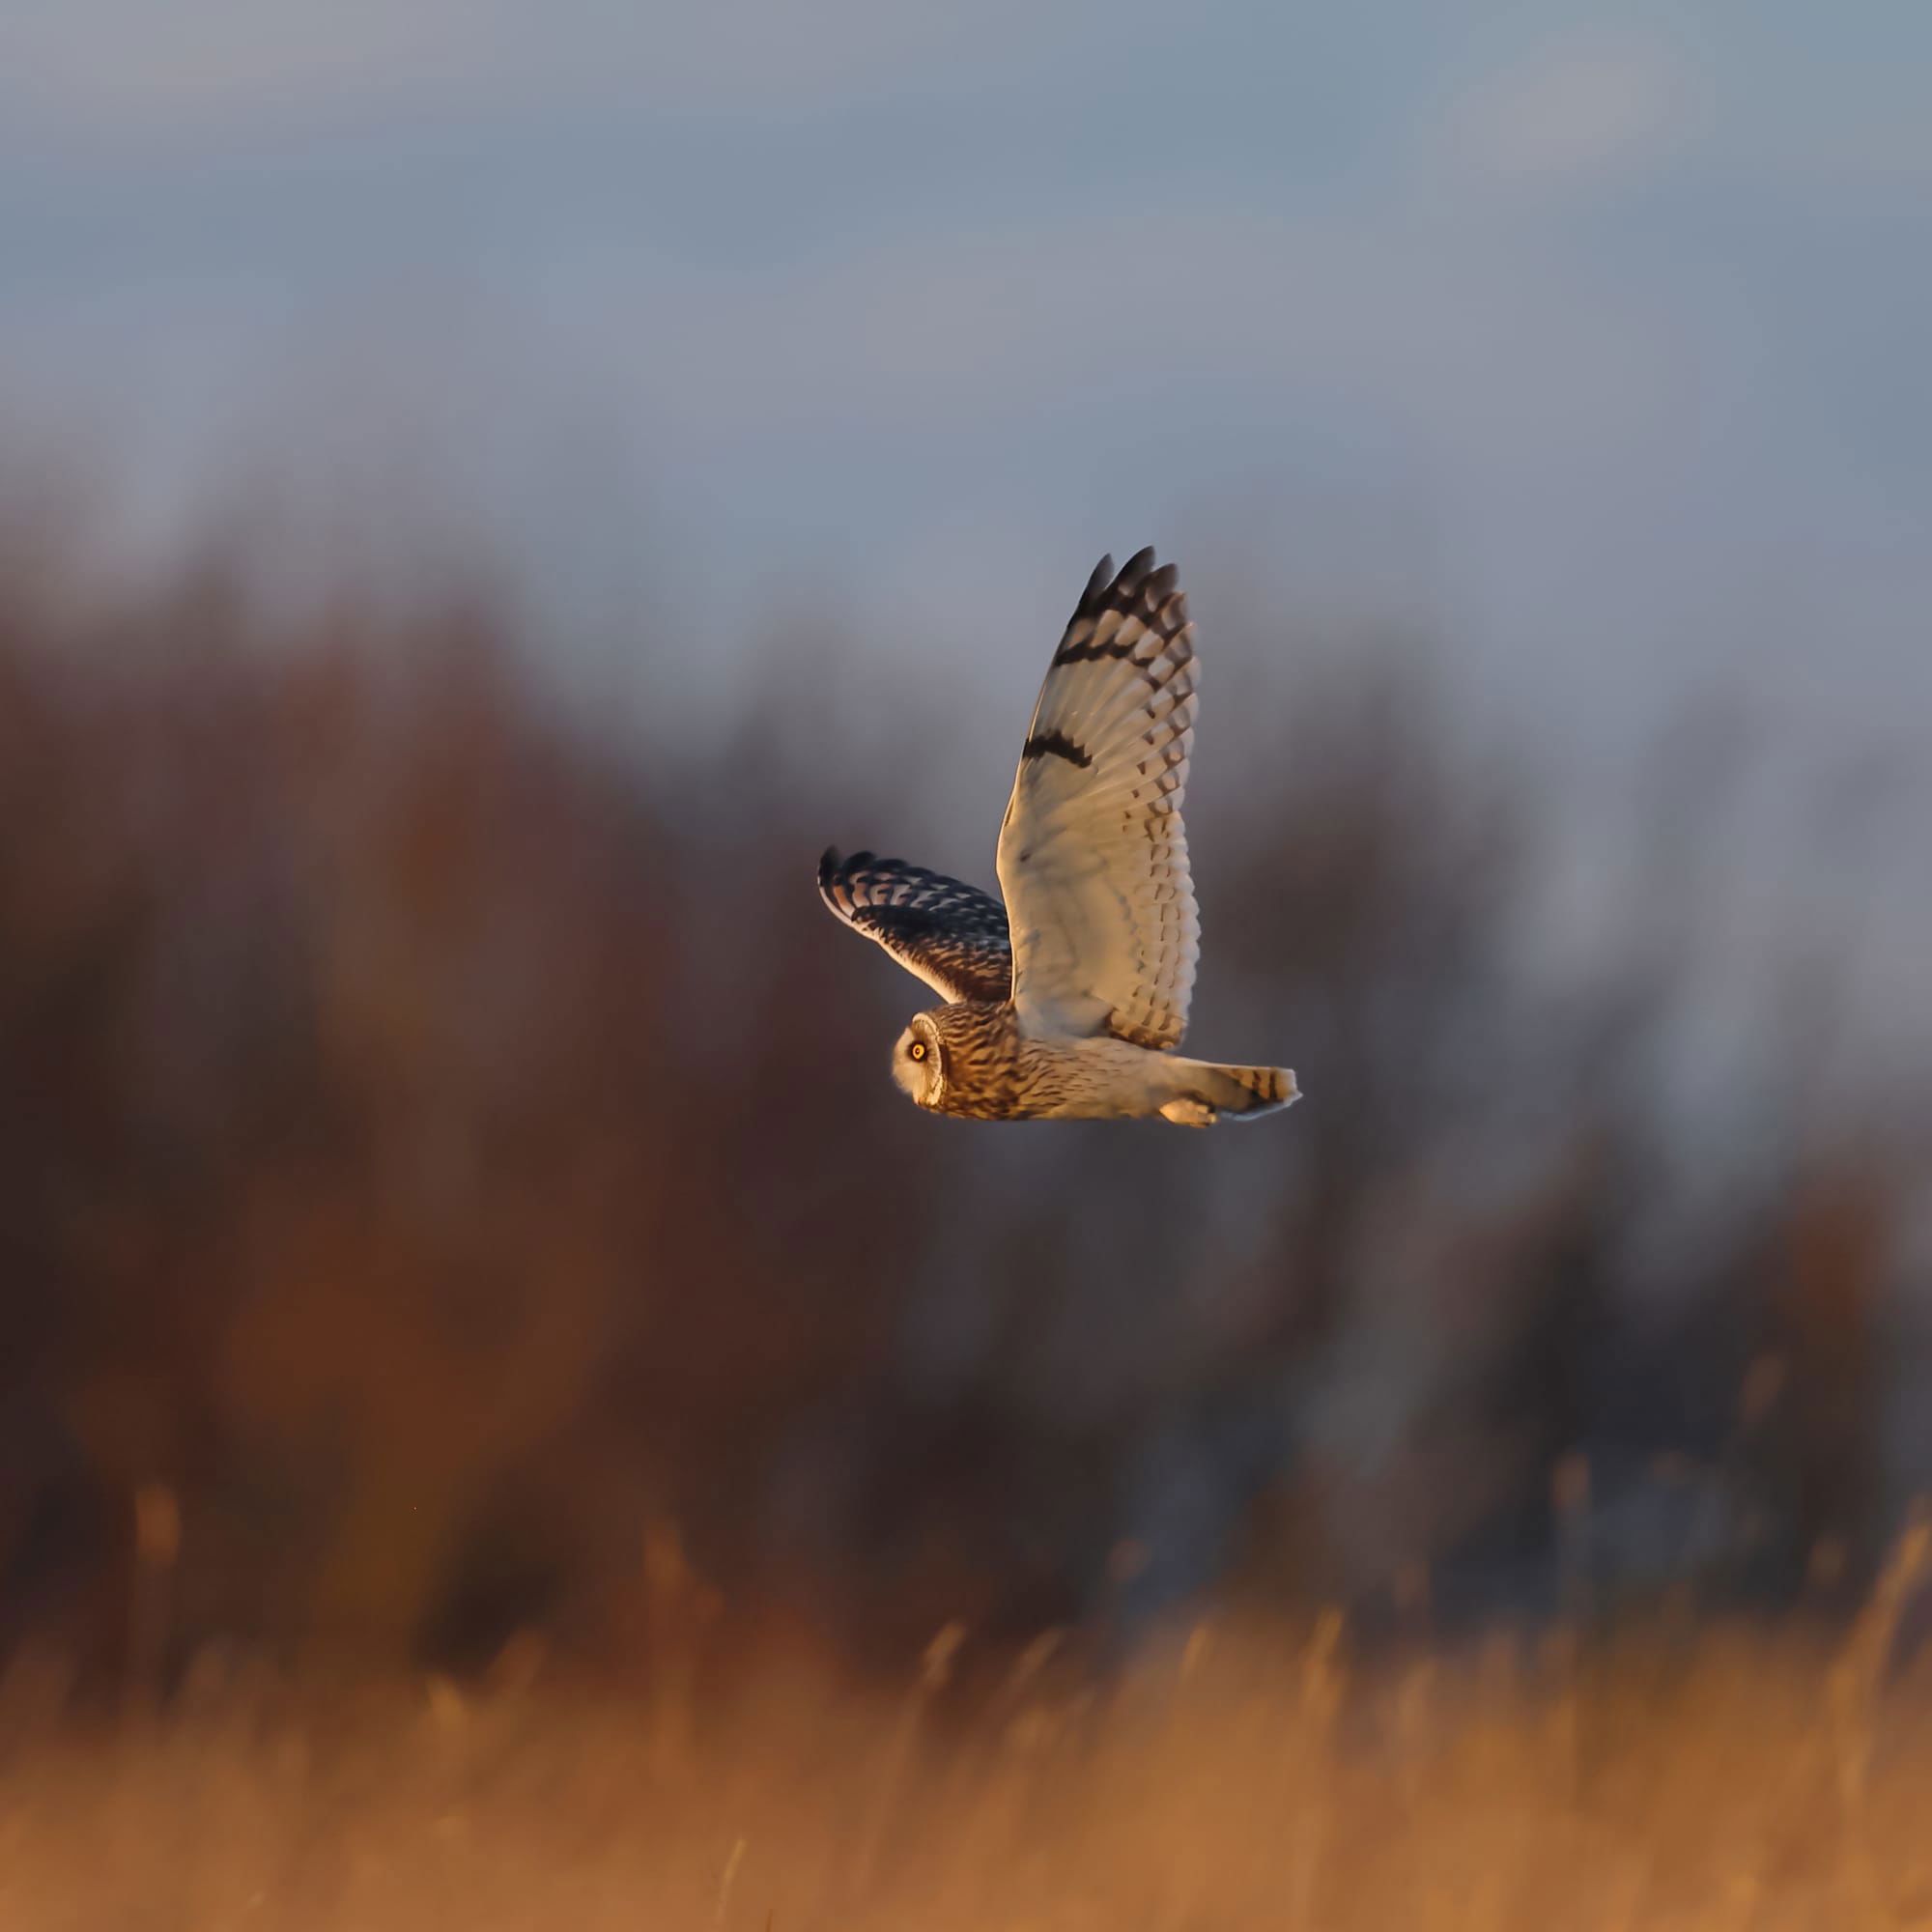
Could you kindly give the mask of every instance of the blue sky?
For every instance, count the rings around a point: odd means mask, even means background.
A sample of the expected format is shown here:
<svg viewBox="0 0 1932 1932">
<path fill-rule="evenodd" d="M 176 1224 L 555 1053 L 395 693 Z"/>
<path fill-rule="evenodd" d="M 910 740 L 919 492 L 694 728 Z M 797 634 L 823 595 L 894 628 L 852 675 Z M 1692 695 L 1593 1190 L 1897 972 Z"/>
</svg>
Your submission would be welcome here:
<svg viewBox="0 0 1932 1932">
<path fill-rule="evenodd" d="M 643 588 L 716 642 L 808 596 L 910 657 L 974 642 L 1002 687 L 1037 657 L 1096 553 L 1154 541 L 1182 559 L 1205 617 L 1235 582 L 1283 614 L 1282 657 L 1317 616 L 1433 629 L 1471 685 L 1562 730 L 1650 719 L 1687 692 L 1730 676 L 1797 727 L 1894 737 L 1932 715 L 1932 11 L 1915 4 L 1367 6 L 910 6 L 891 0 L 625 9 L 602 0 L 0 1 L 0 416 L 16 449 L 81 434 L 138 515 L 161 528 L 268 477 L 306 513 L 355 526 L 378 480 L 508 534 L 582 625 L 620 639 Z M 999 610 L 975 609 L 958 585 L 993 574 Z"/>
</svg>

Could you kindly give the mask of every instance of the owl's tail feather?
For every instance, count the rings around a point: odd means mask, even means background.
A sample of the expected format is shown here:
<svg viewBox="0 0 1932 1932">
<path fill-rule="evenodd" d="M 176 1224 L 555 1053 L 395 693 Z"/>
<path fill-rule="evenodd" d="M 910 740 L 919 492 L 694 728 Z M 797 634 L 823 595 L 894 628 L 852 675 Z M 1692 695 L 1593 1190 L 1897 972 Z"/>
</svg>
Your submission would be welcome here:
<svg viewBox="0 0 1932 1932">
<path fill-rule="evenodd" d="M 1187 1124 L 1208 1124 L 1210 1120 L 1198 1118 L 1194 1109 L 1211 1110 L 1210 1119 L 1224 1117 L 1252 1120 L 1285 1109 L 1300 1097 L 1295 1076 L 1291 1069 L 1176 1060 L 1174 1066 L 1180 1090 L 1179 1103 L 1163 1110 L 1169 1119 Z"/>
</svg>

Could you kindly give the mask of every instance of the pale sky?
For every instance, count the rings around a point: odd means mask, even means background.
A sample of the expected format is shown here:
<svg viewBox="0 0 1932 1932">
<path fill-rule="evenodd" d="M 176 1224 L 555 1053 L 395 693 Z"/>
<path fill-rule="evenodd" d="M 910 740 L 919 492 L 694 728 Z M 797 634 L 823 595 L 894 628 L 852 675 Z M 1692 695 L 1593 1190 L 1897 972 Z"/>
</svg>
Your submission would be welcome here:
<svg viewBox="0 0 1932 1932">
<path fill-rule="evenodd" d="M 634 585 L 715 644 L 801 594 L 912 656 L 976 641 L 999 681 L 1034 665 L 1095 555 L 1152 541 L 1181 560 L 1204 618 L 1236 580 L 1282 610 L 1284 659 L 1307 611 L 1419 623 L 1482 691 L 1564 732 L 1652 715 L 1714 679 L 1737 675 L 1789 726 L 1932 746 L 1932 8 L 1755 0 L 1661 4 L 1017 5 L 933 9 L 888 0 L 622 8 L 605 0 L 0 0 L 0 416 L 17 451 L 79 434 L 139 516 L 161 527 L 264 476 L 351 521 L 399 470 L 458 527 L 477 517 L 512 539 L 582 622 L 621 648 Z M 990 615 L 962 590 L 996 583 Z"/>
</svg>

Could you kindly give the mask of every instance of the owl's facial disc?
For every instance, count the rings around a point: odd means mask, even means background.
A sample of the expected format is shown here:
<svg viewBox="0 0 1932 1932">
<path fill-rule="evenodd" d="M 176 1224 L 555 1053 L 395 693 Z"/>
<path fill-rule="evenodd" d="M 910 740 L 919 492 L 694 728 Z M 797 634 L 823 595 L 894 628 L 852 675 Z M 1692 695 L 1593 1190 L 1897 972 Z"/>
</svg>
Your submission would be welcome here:
<svg viewBox="0 0 1932 1932">
<path fill-rule="evenodd" d="M 930 1106 L 935 1102 L 944 1084 L 938 1041 L 929 1029 L 915 1021 L 902 1033 L 894 1049 L 893 1071 L 895 1081 L 918 1105 Z"/>
</svg>

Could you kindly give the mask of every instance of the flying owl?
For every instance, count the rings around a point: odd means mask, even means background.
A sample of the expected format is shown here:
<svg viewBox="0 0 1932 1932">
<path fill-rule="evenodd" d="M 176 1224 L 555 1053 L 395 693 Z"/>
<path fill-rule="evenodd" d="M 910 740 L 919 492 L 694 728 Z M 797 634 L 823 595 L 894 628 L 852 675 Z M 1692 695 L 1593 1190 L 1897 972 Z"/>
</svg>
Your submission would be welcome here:
<svg viewBox="0 0 1932 1932">
<path fill-rule="evenodd" d="M 819 863 L 818 889 L 830 909 L 943 996 L 945 1004 L 914 1016 L 894 1048 L 893 1075 L 919 1107 L 980 1120 L 1148 1118 L 1205 1128 L 1223 1116 L 1247 1120 L 1287 1107 L 1299 1095 L 1292 1070 L 1191 1061 L 1174 1053 L 1184 1033 L 1199 950 L 1199 925 L 1181 813 L 1196 707 L 1192 629 L 1173 564 L 1157 569 L 1148 548 L 1115 573 L 1111 556 L 1096 567 L 1052 659 L 1024 745 L 996 853 L 1004 904 L 983 891 L 904 862 L 828 850 Z"/>
</svg>

